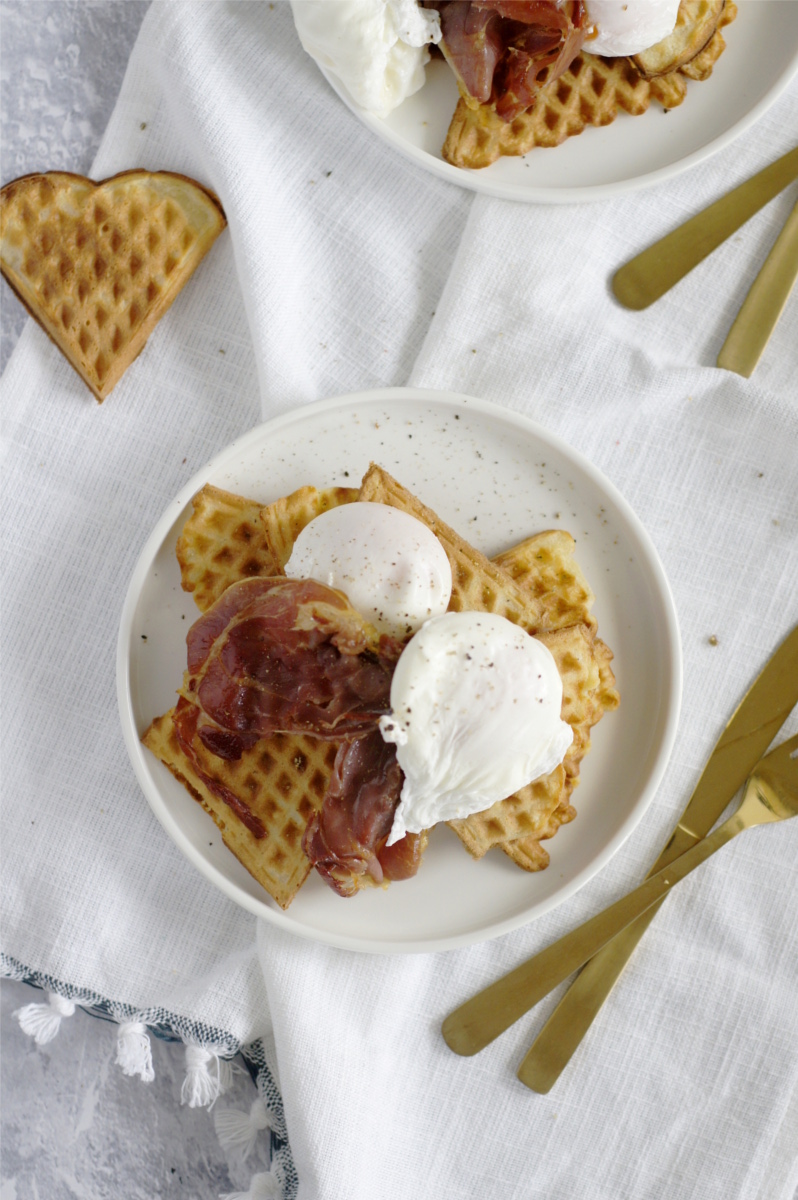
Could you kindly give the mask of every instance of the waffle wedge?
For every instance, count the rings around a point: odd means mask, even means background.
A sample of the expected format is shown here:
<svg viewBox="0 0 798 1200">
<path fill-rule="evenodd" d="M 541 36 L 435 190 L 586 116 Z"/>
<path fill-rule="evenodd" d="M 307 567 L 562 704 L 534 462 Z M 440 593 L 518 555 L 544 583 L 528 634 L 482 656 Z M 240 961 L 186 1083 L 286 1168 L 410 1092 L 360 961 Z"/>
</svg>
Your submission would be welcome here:
<svg viewBox="0 0 798 1200">
<path fill-rule="evenodd" d="M 429 527 L 444 547 L 452 569 L 453 585 L 449 611 L 484 611 L 499 614 L 533 634 L 542 625 L 544 610 L 542 603 L 531 592 L 518 584 L 506 570 L 492 562 L 467 542 L 378 465 L 372 464 L 363 479 L 359 500 L 387 504 L 407 512 Z"/>
<path fill-rule="evenodd" d="M 312 813 L 319 810 L 328 785 L 337 744 L 300 736 L 278 735 L 260 742 L 235 762 L 225 761 L 208 752 L 197 736 L 192 744 L 203 772 L 220 788 L 232 792 L 247 807 L 266 832 L 259 836 L 234 814 L 229 805 L 202 779 L 176 739 L 173 722 L 173 709 L 152 722 L 141 740 L 215 820 L 225 844 L 283 909 L 287 908 L 311 870 L 302 848 L 302 836 Z"/>
<path fill-rule="evenodd" d="M 552 813 L 543 831 L 526 837 L 501 843 L 500 848 L 516 865 L 529 872 L 534 872 L 546 869 L 550 863 L 550 856 L 542 842 L 555 836 L 561 826 L 570 823 L 576 816 L 576 809 L 571 806 L 566 797 Z"/>
<path fill-rule="evenodd" d="M 716 33 L 726 7 L 726 0 L 681 0 L 674 29 L 671 34 L 652 47 L 632 57 L 632 61 L 642 75 L 649 79 L 666 75 L 691 63 L 708 45 Z"/>
<path fill-rule="evenodd" d="M 296 536 L 312 518 L 337 504 L 357 499 L 357 489 L 304 487 L 266 507 L 260 503 L 207 484 L 193 498 L 191 515 L 182 530 L 176 548 L 183 590 L 192 593 L 199 609 L 204 613 L 232 583 L 254 576 L 282 575 Z"/>
<path fill-rule="evenodd" d="M 99 400 L 103 401 L 144 346 L 153 329 L 175 299 L 227 222 L 217 197 L 194 181 L 175 173 L 132 170 L 97 183 L 81 176 L 60 172 L 29 175 L 7 183 L 0 194 L 0 266 L 11 287 Z"/>
<path fill-rule="evenodd" d="M 541 89 L 533 105 L 509 123 L 503 122 L 489 105 L 470 108 L 462 98 L 458 101 L 442 151 L 445 160 L 459 167 L 477 169 L 486 167 L 502 156 L 521 156 L 538 147 L 555 147 L 591 126 L 601 127 L 612 123 L 620 111 L 636 117 L 648 111 L 652 101 L 657 101 L 665 110 L 677 107 L 686 97 L 688 79 L 703 80 L 708 78 L 725 47 L 722 29 L 735 19 L 737 10 L 733 0 L 727 0 L 714 33 L 692 60 L 653 78 L 646 78 L 631 59 L 625 58 L 601 58 L 582 51 L 563 75 Z"/>
<path fill-rule="evenodd" d="M 553 837 L 562 824 L 570 823 L 576 816 L 576 810 L 570 802 L 578 782 L 582 761 L 590 748 L 591 730 L 605 714 L 617 708 L 620 701 L 611 667 L 612 653 L 599 638 L 593 641 L 593 653 L 598 674 L 598 682 L 594 688 L 579 688 L 578 673 L 564 680 L 564 715 L 567 704 L 571 714 L 574 741 L 562 766 L 566 772 L 565 785 L 559 803 L 552 811 L 543 831 L 515 838 L 506 838 L 497 843 L 500 849 L 518 865 L 529 872 L 544 869 L 549 865 L 549 854 L 540 843 Z"/>
<path fill-rule="evenodd" d="M 310 521 L 328 509 L 358 499 L 358 489 L 337 487 L 320 490 L 311 486 L 305 486 L 262 509 L 261 516 L 267 543 L 281 574 L 291 554 L 296 537 Z"/>
<path fill-rule="evenodd" d="M 261 519 L 261 505 L 207 483 L 192 499 L 193 510 L 180 535 L 176 548 L 183 590 L 192 593 L 199 609 L 204 613 L 231 584 L 245 578 L 281 574 L 281 569 L 270 548 Z"/>
<path fill-rule="evenodd" d="M 591 612 L 595 597 L 574 556 L 576 544 L 572 536 L 564 530 L 548 530 L 535 535 L 494 558 L 493 562 L 507 571 L 516 582 L 539 602 L 541 609 L 541 627 L 548 631 L 571 625 L 584 624 L 594 631 L 598 625 Z"/>
<path fill-rule="evenodd" d="M 531 538 L 496 558 L 519 581 L 536 591 L 543 590 L 551 616 L 550 633 L 538 633 L 555 656 L 563 681 L 563 717 L 572 725 L 574 740 L 563 764 L 565 783 L 559 802 L 546 819 L 545 809 L 539 804 L 535 813 L 536 823 L 542 830 L 513 837 L 512 832 L 519 822 L 510 805 L 506 820 L 502 811 L 495 815 L 490 829 L 482 829 L 479 813 L 470 834 L 472 842 L 481 847 L 491 841 L 527 872 L 545 869 L 549 863 L 549 854 L 540 843 L 553 837 L 561 825 L 575 819 L 576 811 L 570 802 L 578 782 L 582 761 L 590 746 L 590 732 L 606 712 L 617 710 L 620 700 L 611 666 L 613 655 L 608 646 L 595 635 L 596 625 L 590 613 L 592 592 L 573 558 L 572 538 L 561 531 L 550 531 Z M 575 617 L 590 642 L 589 651 L 573 639 L 574 627 L 557 625 L 562 615 Z M 510 836 L 501 837 L 502 823 Z"/>
</svg>

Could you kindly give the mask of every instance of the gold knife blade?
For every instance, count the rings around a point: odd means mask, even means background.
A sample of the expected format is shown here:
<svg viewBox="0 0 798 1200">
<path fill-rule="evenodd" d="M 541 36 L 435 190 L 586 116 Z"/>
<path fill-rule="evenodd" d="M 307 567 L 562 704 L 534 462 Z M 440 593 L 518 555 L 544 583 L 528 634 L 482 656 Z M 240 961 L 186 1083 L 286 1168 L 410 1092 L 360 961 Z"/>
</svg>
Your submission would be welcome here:
<svg viewBox="0 0 798 1200">
<path fill-rule="evenodd" d="M 686 807 L 649 875 L 656 873 L 706 835 L 772 741 L 787 716 L 798 701 L 798 625 L 772 655 L 735 710 L 710 757 Z M 535 1092 L 548 1093 L 580 1044 L 660 906 L 656 905 L 617 936 L 582 969 L 543 1027 L 519 1068 L 518 1078 Z"/>
<path fill-rule="evenodd" d="M 717 366 L 734 372 L 746 378 L 750 378 L 773 332 L 798 276 L 798 204 L 796 204 L 754 282 L 728 334 L 717 360 Z"/>
<path fill-rule="evenodd" d="M 654 868 L 652 873 L 664 867 L 706 834 L 763 754 L 798 699 L 798 625 L 770 658 L 744 697 L 721 735 L 687 806 Z M 476 1054 L 532 1007 L 523 988 L 523 965 L 470 999 L 447 1017 L 443 1024 L 443 1036 L 452 1050 L 462 1055 Z M 559 1045 L 547 1038 L 544 1055 L 535 1050 L 557 1014 L 557 1009 L 519 1070 L 519 1078 L 537 1091 L 547 1091 L 569 1058 L 558 1055 Z M 560 1004 L 561 1009 L 591 967 L 595 976 L 604 977 L 593 965 L 603 956 L 616 968 L 606 995 L 655 911 L 654 907 L 605 947 L 583 970 Z M 581 990 L 567 1008 L 581 1030 L 575 1041 L 569 1039 L 567 1021 L 558 1020 L 555 1026 L 573 1052 L 592 1021 L 592 993 Z M 631 948 L 622 954 L 615 945 L 632 934 Z"/>
<path fill-rule="evenodd" d="M 798 178 L 798 146 L 622 266 L 613 278 L 612 289 L 616 297 L 625 307 L 635 310 L 645 309 L 669 290 L 789 184 Z"/>
</svg>

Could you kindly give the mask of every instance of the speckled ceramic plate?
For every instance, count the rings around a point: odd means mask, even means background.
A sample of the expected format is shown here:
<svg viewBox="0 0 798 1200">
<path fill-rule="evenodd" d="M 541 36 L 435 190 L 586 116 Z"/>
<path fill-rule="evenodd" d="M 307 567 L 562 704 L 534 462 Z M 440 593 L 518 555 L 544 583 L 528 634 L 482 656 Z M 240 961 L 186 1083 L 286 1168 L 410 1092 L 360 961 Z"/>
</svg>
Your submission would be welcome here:
<svg viewBox="0 0 798 1200">
<path fill-rule="evenodd" d="M 727 47 L 708 82 L 689 82 L 688 96 L 681 106 L 667 113 L 655 102 L 644 116 L 633 117 L 621 112 L 613 124 L 603 128 L 590 127 L 555 149 L 537 149 L 522 158 L 506 157 L 479 171 L 459 169 L 443 161 L 441 150 L 458 95 L 455 79 L 447 64 L 439 59 L 428 64 L 426 85 L 382 121 L 360 108 L 331 74 L 324 72 L 329 82 L 362 123 L 398 151 L 427 170 L 462 187 L 507 199 L 538 203 L 570 203 L 602 199 L 665 181 L 722 149 L 754 123 L 780 95 L 798 69 L 798 4 L 790 0 L 738 0 L 738 16 L 726 32 Z"/>
<path fill-rule="evenodd" d="M 645 530 L 616 489 L 578 453 L 527 419 L 482 401 L 442 392 L 392 388 L 346 396 L 303 408 L 255 429 L 219 455 L 183 489 L 152 532 L 135 570 L 124 607 L 118 646 L 118 697 L 126 744 L 144 793 L 165 829 L 198 870 L 244 908 L 295 933 L 340 947 L 375 952 L 442 950 L 495 936 L 528 922 L 568 898 L 606 863 L 642 817 L 660 781 L 675 737 L 681 691 L 681 653 L 674 607 L 662 567 Z M 578 539 L 578 560 L 595 590 L 600 634 L 613 649 L 622 705 L 596 728 L 577 796 L 578 817 L 550 842 L 551 866 L 538 874 L 526 874 L 497 850 L 474 862 L 448 826 L 434 829 L 417 878 L 341 900 L 312 874 L 286 913 L 280 910 L 227 849 L 210 818 L 138 740 L 152 719 L 172 706 L 185 665 L 185 629 L 199 615 L 190 596 L 182 591 L 174 546 L 195 492 L 207 482 L 267 503 L 305 484 L 350 486 L 358 482 L 372 460 L 381 464 L 489 556 L 542 529 L 564 526 Z"/>
</svg>

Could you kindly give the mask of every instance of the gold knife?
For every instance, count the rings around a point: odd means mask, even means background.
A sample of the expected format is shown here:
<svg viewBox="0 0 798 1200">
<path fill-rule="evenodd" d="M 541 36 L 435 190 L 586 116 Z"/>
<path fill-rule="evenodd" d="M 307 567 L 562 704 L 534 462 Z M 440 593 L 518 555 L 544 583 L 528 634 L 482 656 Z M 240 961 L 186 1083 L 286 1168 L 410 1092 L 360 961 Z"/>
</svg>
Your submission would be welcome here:
<svg viewBox="0 0 798 1200">
<path fill-rule="evenodd" d="M 650 874 L 662 869 L 702 838 L 710 829 L 766 750 L 798 699 L 798 625 L 769 659 L 737 708 L 716 745 L 689 802 Z M 573 1054 L 660 904 L 655 905 L 619 934 L 584 967 L 540 1034 L 519 1070 L 519 1079 L 535 1091 L 548 1092 Z M 478 1052 L 513 1024 L 541 997 L 529 993 L 533 981 L 525 979 L 523 965 L 488 987 L 450 1014 L 443 1023 L 443 1037 L 454 1052 L 468 1056 Z"/>
<path fill-rule="evenodd" d="M 664 294 L 710 254 L 766 204 L 798 177 L 798 146 L 692 218 L 619 269 L 612 282 L 612 289 L 616 297 L 625 307 L 637 310 L 646 308 Z"/>
<path fill-rule="evenodd" d="M 717 360 L 717 366 L 732 371 L 746 378 L 750 378 L 780 317 L 798 275 L 798 204 L 796 204 L 754 282 L 731 328 Z"/>
</svg>

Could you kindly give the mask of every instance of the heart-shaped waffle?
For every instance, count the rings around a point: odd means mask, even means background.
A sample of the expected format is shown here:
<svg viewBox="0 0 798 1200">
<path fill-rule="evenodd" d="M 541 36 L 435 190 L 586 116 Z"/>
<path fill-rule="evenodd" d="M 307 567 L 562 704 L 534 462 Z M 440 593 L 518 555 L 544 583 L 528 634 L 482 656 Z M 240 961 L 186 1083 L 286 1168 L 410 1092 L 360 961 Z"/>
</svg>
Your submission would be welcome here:
<svg viewBox="0 0 798 1200">
<path fill-rule="evenodd" d="M 217 197 L 194 181 L 175 173 L 132 170 L 98 183 L 74 174 L 54 172 L 24 176 L 7 184 L 0 193 L 0 268 L 12 288 L 101 402 L 142 349 L 155 324 L 163 316 L 227 222 Z"/>
</svg>

